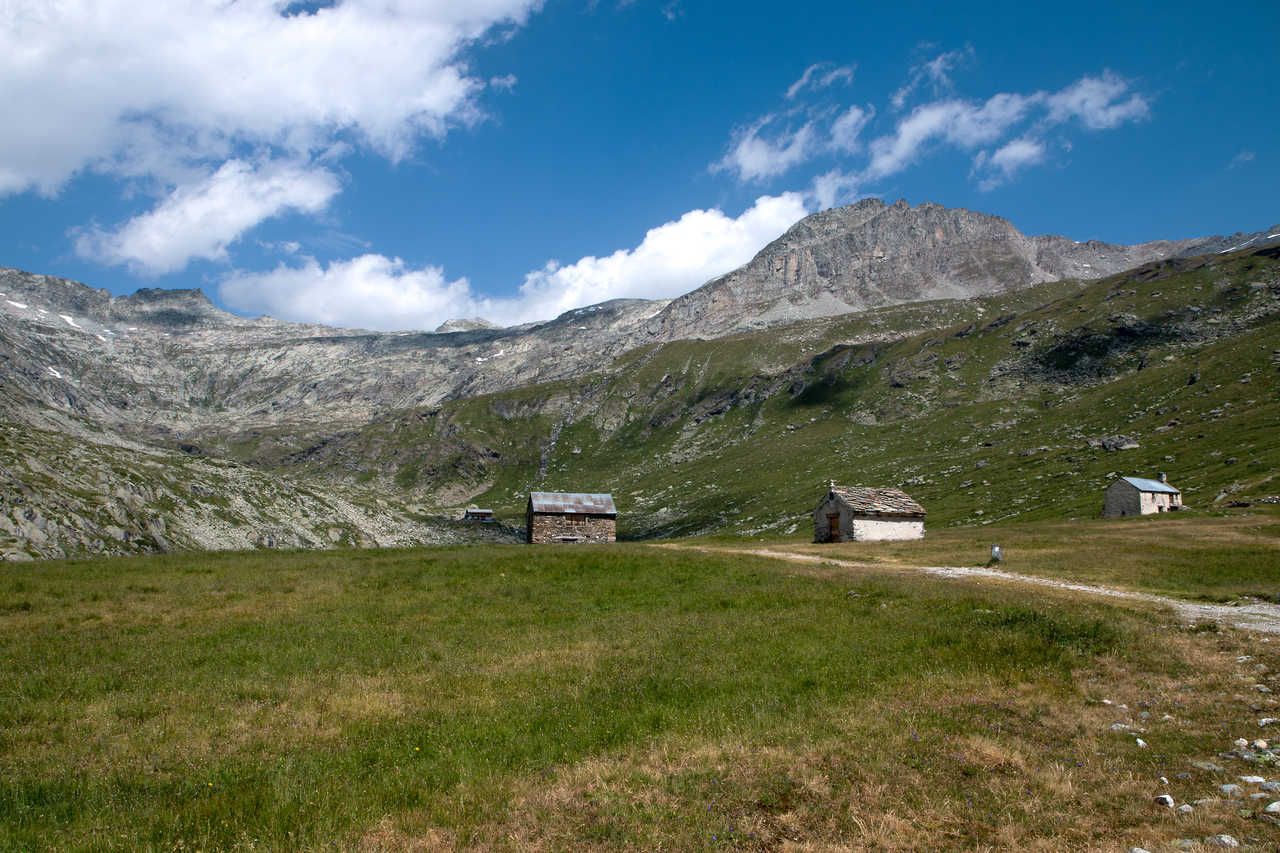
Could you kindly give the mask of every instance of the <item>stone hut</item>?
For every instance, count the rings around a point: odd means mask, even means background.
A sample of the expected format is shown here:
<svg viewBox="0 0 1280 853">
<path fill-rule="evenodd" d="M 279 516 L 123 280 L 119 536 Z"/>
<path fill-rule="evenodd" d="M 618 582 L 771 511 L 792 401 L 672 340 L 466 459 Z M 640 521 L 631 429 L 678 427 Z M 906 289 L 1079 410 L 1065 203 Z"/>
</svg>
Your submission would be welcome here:
<svg viewBox="0 0 1280 853">
<path fill-rule="evenodd" d="M 490 523 L 495 520 L 494 509 L 470 507 L 464 511 L 463 520 L 476 521 Z"/>
<path fill-rule="evenodd" d="M 616 509 L 612 496 L 608 494 L 530 492 L 526 514 L 526 538 L 528 543 L 584 542 L 603 543 L 616 541 Z"/>
<path fill-rule="evenodd" d="M 857 486 L 849 487 L 832 484 L 814 511 L 814 542 L 911 540 L 923 538 L 925 510 L 920 504 L 900 490 Z"/>
<path fill-rule="evenodd" d="M 1105 489 L 1102 517 L 1111 518 L 1152 514 L 1178 510 L 1183 506 L 1180 490 L 1168 484 L 1166 477 L 1162 472 L 1157 479 L 1122 477 L 1116 480 Z"/>
</svg>

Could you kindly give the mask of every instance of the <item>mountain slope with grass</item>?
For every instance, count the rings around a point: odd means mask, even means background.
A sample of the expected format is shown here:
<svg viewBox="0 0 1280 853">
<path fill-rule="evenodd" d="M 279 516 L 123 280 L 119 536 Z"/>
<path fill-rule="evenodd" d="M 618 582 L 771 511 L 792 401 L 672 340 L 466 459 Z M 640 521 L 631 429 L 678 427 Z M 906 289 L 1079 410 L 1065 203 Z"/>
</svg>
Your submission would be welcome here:
<svg viewBox="0 0 1280 853">
<path fill-rule="evenodd" d="M 196 291 L 143 291 L 119 299 L 65 280 L 0 270 L 0 420 L 8 436 L 0 471 L 0 552 L 12 557 L 134 552 L 145 549 L 452 541 L 448 522 L 470 501 L 492 505 L 512 527 L 520 524 L 527 490 L 612 491 L 619 500 L 621 534 L 632 538 L 714 533 L 803 534 L 807 512 L 827 481 L 901 486 L 927 505 L 931 526 L 1095 514 L 1099 491 L 1112 475 L 1166 471 L 1195 507 L 1275 490 L 1277 284 L 1275 232 L 1127 247 L 1020 236 L 1005 220 L 964 211 L 865 202 L 805 219 L 740 271 L 669 304 L 621 300 L 583 308 L 536 326 L 429 334 L 364 332 L 226 315 Z M 816 294 L 858 291 L 860 253 L 880 248 L 874 278 L 886 286 L 836 317 Z M 155 481 L 165 471 L 213 494 L 253 496 L 237 513 Z M 1100 280 L 1060 278 L 1087 267 L 1091 274 L 1153 254 L 1164 258 Z M 803 319 L 774 311 L 781 292 Z M 725 305 L 696 307 L 733 284 Z M 133 501 L 138 493 L 173 494 L 163 500 Z"/>
<path fill-rule="evenodd" d="M 1057 281 L 1003 296 L 914 304 L 719 338 L 640 349 L 576 381 L 550 383 L 389 415 L 365 428 L 316 441 L 292 432 L 228 443 L 225 451 L 275 469 L 382 483 L 431 500 L 477 500 L 516 520 L 528 488 L 612 491 L 619 502 L 622 535 L 642 537 L 734 532 L 741 534 L 805 532 L 811 507 L 828 481 L 902 487 L 927 506 L 930 525 L 984 524 L 1004 520 L 1097 515 L 1102 489 L 1115 475 L 1168 473 L 1193 509 L 1280 492 L 1280 253 L 1269 249 L 1158 262 L 1096 282 Z"/>
</svg>

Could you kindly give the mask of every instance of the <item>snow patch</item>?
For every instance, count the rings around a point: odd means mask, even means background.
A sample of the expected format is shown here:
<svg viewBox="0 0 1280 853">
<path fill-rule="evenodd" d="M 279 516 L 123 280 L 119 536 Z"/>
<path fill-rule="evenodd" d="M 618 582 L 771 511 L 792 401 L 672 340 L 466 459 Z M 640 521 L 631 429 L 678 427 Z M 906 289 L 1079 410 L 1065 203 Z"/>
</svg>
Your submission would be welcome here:
<svg viewBox="0 0 1280 853">
<path fill-rule="evenodd" d="M 9 304 L 17 308 L 21 309 L 25 309 L 29 306 L 24 303 L 16 302 L 12 300 L 6 300 Z"/>
<path fill-rule="evenodd" d="M 67 324 L 74 328 L 79 329 L 83 329 L 76 322 L 73 318 L 67 315 L 59 315 Z"/>
<path fill-rule="evenodd" d="M 60 379 L 64 377 L 55 369 L 51 366 L 47 366 L 47 370 L 55 377 Z"/>
<path fill-rule="evenodd" d="M 103 336 L 99 334 L 95 334 L 95 337 L 100 341 L 104 343 L 108 342 L 106 338 Z"/>
<path fill-rule="evenodd" d="M 1255 237 L 1236 246 L 1217 252 L 1220 254 L 1226 253 L 1237 250 L 1246 246 L 1258 239 L 1259 238 Z"/>
</svg>

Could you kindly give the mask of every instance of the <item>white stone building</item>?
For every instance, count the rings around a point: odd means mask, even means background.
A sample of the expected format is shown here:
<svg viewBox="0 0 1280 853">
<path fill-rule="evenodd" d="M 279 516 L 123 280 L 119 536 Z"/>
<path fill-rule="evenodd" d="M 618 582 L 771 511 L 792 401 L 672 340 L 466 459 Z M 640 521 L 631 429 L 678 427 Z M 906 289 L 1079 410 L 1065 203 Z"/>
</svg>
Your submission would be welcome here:
<svg viewBox="0 0 1280 853">
<path fill-rule="evenodd" d="M 923 538 L 925 510 L 921 505 L 900 490 L 883 488 L 838 486 L 833 483 L 814 511 L 814 542 L 915 540 Z"/>
<path fill-rule="evenodd" d="M 1110 518 L 1153 514 L 1182 509 L 1181 491 L 1169 485 L 1164 474 L 1160 474 L 1158 479 L 1131 477 L 1121 477 L 1109 485 L 1104 492 L 1104 505 L 1102 517 Z"/>
</svg>

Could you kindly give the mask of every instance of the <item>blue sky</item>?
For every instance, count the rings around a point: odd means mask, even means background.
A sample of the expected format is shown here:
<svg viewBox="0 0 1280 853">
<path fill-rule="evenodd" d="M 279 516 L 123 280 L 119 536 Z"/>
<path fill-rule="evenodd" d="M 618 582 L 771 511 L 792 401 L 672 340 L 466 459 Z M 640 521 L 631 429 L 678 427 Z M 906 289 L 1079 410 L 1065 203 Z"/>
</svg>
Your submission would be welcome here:
<svg viewBox="0 0 1280 853">
<path fill-rule="evenodd" d="M 1026 3 L 949 4 L 658 0 L 349 0 L 321 3 L 100 0 L 13 0 L 0 10 L 0 265 L 74 278 L 121 295 L 142 287 L 202 287 L 218 304 L 241 313 L 382 329 L 432 328 L 450 317 L 480 315 L 505 324 L 533 320 L 611 297 L 672 297 L 738 265 L 807 212 L 869 196 L 965 207 L 1004 216 L 1025 232 L 1129 242 L 1256 230 L 1280 221 L 1280 113 L 1274 106 L 1280 61 L 1278 4 L 1072 4 L 1053 10 Z"/>
</svg>

